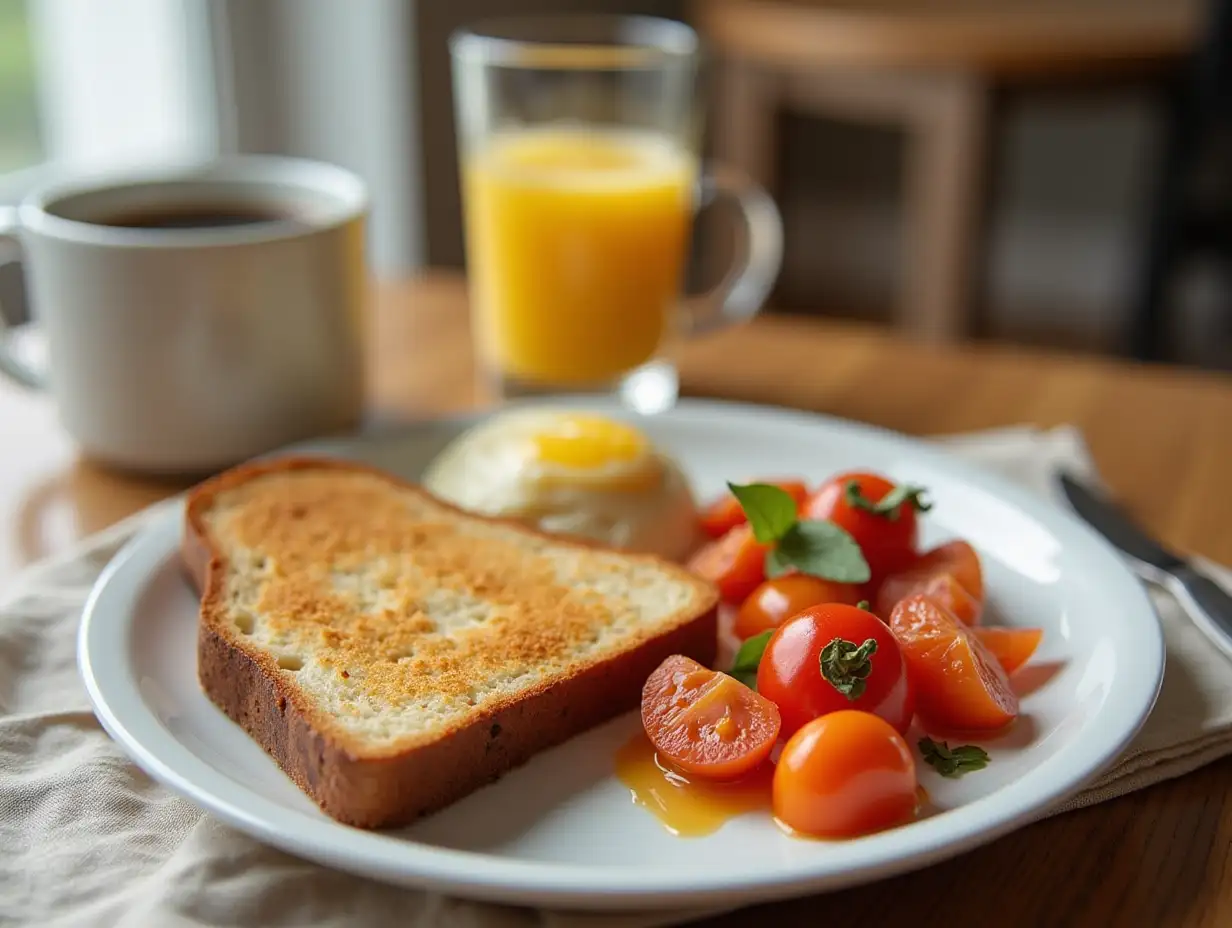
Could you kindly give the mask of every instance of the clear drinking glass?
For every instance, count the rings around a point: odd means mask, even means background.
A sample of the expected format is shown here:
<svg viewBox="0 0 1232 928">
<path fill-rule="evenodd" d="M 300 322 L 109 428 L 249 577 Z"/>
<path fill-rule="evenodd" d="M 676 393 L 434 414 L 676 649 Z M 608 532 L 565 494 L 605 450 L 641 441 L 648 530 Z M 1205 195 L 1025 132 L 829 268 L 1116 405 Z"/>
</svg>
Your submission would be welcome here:
<svg viewBox="0 0 1232 928">
<path fill-rule="evenodd" d="M 699 170 L 702 107 L 697 97 L 698 37 L 688 26 L 659 18 L 588 16 L 519 17 L 459 31 L 451 42 L 474 335 L 482 373 L 501 398 L 557 392 L 614 393 L 639 411 L 657 411 L 674 404 L 678 389 L 676 370 L 663 354 L 671 340 L 747 319 L 758 311 L 780 270 L 782 226 L 774 201 L 758 186 L 729 172 Z M 734 202 L 741 219 L 734 264 L 714 292 L 691 297 L 681 294 L 695 213 L 724 197 Z"/>
</svg>

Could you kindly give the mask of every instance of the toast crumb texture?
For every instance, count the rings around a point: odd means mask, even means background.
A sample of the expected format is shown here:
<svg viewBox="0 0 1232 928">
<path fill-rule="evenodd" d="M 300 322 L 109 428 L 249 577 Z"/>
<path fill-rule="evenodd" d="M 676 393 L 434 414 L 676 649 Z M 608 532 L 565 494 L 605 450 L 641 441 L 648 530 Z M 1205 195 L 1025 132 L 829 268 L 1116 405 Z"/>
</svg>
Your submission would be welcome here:
<svg viewBox="0 0 1232 928">
<path fill-rule="evenodd" d="M 542 749 L 636 705 L 643 680 L 668 653 L 684 653 L 710 663 L 716 646 L 714 589 L 675 565 L 545 536 L 514 524 L 468 515 L 415 487 L 363 466 L 325 460 L 291 459 L 239 468 L 201 486 L 189 496 L 183 550 L 184 560 L 202 595 L 198 672 L 207 695 L 250 733 L 325 810 L 339 819 L 370 828 L 403 823 L 464 795 Z"/>
</svg>

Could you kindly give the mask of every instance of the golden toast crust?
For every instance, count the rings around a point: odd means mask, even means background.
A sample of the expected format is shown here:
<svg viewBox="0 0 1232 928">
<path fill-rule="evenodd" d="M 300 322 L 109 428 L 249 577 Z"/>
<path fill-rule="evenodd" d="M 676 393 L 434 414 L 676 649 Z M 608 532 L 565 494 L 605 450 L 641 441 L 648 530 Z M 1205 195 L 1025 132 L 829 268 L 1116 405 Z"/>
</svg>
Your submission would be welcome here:
<svg viewBox="0 0 1232 928">
<path fill-rule="evenodd" d="M 228 716 L 241 725 L 328 814 L 346 823 L 373 828 L 402 824 L 451 803 L 545 749 L 636 706 L 646 677 L 669 654 L 682 653 L 708 664 L 714 660 L 717 639 L 716 596 L 712 588 L 675 565 L 638 555 L 629 560 L 650 564 L 695 590 L 690 607 L 665 624 L 663 634 L 631 640 L 630 647 L 611 657 L 573 668 L 569 675 L 532 684 L 507 697 L 490 700 L 460 723 L 426 737 L 374 749 L 348 733 L 300 688 L 288 681 L 270 652 L 245 640 L 229 619 L 225 602 L 226 551 L 212 539 L 206 517 L 218 496 L 256 480 L 294 472 L 375 477 L 404 492 L 423 495 L 441 509 L 473 521 L 477 518 L 438 501 L 421 489 L 375 469 L 333 459 L 290 458 L 241 466 L 201 485 L 188 496 L 181 558 L 202 599 L 198 646 L 198 673 L 203 690 Z M 531 635 L 524 643 L 533 659 L 535 648 L 552 648 L 553 640 Z M 529 537 L 546 538 L 532 530 L 495 520 L 481 521 L 512 526 Z M 551 539 L 553 545 L 583 549 L 597 546 Z M 533 608 L 551 609 L 547 601 Z"/>
</svg>

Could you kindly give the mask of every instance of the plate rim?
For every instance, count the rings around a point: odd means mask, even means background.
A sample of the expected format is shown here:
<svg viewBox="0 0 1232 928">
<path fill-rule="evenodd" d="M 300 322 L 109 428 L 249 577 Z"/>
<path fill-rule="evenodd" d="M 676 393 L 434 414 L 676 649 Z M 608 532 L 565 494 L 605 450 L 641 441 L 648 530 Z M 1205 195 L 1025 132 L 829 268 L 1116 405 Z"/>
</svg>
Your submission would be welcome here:
<svg viewBox="0 0 1232 928">
<path fill-rule="evenodd" d="M 377 879 L 494 901 L 614 909 L 761 900 L 862 883 L 923 867 L 992 841 L 1042 816 L 1095 778 L 1137 734 L 1153 707 L 1162 683 L 1166 652 L 1162 632 L 1145 589 L 1111 547 L 1075 515 L 994 472 L 948 454 L 943 447 L 879 427 L 800 410 L 723 400 L 683 399 L 673 409 L 656 417 L 750 415 L 865 437 L 943 467 L 953 478 L 991 491 L 1054 529 L 1058 524 L 1121 579 L 1118 595 L 1133 607 L 1122 611 L 1139 626 L 1129 666 L 1105 699 L 1105 706 L 1117 699 L 1118 717 L 1125 719 L 1115 735 L 1089 721 L 1083 727 L 1092 733 L 995 792 L 921 823 L 849 842 L 852 865 L 820 870 L 809 861 L 741 879 L 678 873 L 660 869 L 514 860 L 491 853 L 421 845 L 400 836 L 353 829 L 329 819 L 287 809 L 216 770 L 166 729 L 140 693 L 137 680 L 111 678 L 96 660 L 98 630 L 108 623 L 102 611 L 136 558 L 153 556 L 157 565 L 175 550 L 183 507 L 169 506 L 123 545 L 97 579 L 84 608 L 78 634 L 78 668 L 97 717 L 112 738 L 147 774 L 240 830 L 291 853 Z M 411 440 L 426 428 L 461 428 L 492 413 L 488 411 L 428 419 L 364 433 L 297 443 L 264 456 L 315 453 L 346 455 L 348 450 L 377 441 Z M 573 397 L 553 397 L 533 404 L 577 406 L 628 415 L 628 410 L 610 401 Z M 114 712 L 117 695 L 135 698 L 145 717 L 126 718 Z M 160 748 L 132 729 L 150 725 L 164 737 Z M 131 579 L 138 593 L 157 572 L 157 567 Z M 131 629 L 135 610 L 114 620 L 119 629 Z M 895 834 L 893 854 L 879 852 L 886 835 Z"/>
</svg>

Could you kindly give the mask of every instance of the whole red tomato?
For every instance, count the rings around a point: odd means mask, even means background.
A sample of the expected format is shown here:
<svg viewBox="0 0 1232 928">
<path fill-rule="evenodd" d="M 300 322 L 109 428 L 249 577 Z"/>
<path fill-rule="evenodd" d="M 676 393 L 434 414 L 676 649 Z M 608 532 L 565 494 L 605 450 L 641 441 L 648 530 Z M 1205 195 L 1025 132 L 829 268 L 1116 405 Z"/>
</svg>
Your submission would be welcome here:
<svg viewBox="0 0 1232 928">
<path fill-rule="evenodd" d="M 899 732 L 906 732 L 914 714 L 914 696 L 898 644 L 889 628 L 873 614 L 855 606 L 832 603 L 809 608 L 784 622 L 768 641 L 758 668 L 757 691 L 780 708 L 783 736 L 789 736 L 818 716 L 845 709 L 863 710 L 881 717 Z"/>
<path fill-rule="evenodd" d="M 852 472 L 835 476 L 820 487 L 805 503 L 801 512 L 801 518 L 832 521 L 847 531 L 857 542 L 870 568 L 873 588 L 885 577 L 910 565 L 914 559 L 917 540 L 917 511 L 928 507 L 921 499 L 922 488 L 905 487 L 900 490 L 894 483 L 882 476 L 871 473 Z M 881 502 L 892 493 L 902 494 L 903 500 L 896 505 L 887 507 Z"/>
</svg>

